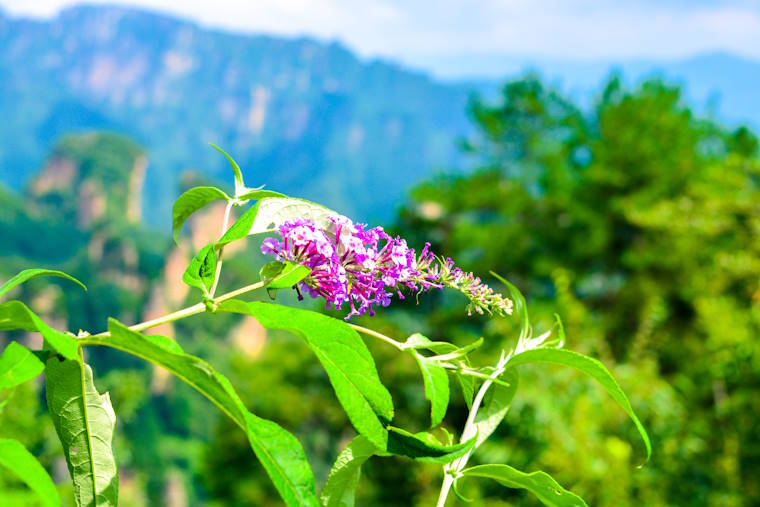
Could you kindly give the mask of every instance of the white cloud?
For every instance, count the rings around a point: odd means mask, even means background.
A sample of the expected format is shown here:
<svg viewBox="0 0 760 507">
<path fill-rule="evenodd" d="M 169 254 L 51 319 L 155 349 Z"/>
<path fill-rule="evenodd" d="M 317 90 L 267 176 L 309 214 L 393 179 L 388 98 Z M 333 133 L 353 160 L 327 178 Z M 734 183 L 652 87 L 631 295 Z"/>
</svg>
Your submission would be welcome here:
<svg viewBox="0 0 760 507">
<path fill-rule="evenodd" d="M 204 25 L 247 32 L 264 32 L 292 35 L 308 34 L 326 39 L 340 39 L 364 56 L 386 56 L 428 67 L 432 61 L 469 55 L 505 55 L 588 60 L 634 58 L 673 58 L 706 51 L 725 50 L 760 59 L 760 6 L 750 1 L 661 1 L 651 0 L 624 2 L 612 0 L 477 0 L 440 0 L 433 2 L 418 0 L 268 0 L 125 0 L 128 4 L 155 9 L 193 19 Z M 75 3 L 71 0 L 0 0 L 0 4 L 13 14 L 52 16 L 61 8 Z M 103 4 L 116 3 L 110 0 L 95 0 Z"/>
</svg>

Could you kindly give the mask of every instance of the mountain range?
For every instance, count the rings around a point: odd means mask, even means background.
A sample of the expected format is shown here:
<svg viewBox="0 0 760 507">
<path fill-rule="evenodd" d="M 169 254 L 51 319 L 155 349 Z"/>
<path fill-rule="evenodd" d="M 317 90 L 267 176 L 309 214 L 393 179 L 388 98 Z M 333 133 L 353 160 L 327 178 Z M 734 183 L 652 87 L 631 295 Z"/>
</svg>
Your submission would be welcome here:
<svg viewBox="0 0 760 507">
<path fill-rule="evenodd" d="M 72 131 L 107 130 L 126 134 L 145 148 L 148 160 L 143 201 L 147 223 L 167 226 L 172 202 L 179 190 L 179 175 L 190 168 L 213 180 L 230 181 L 226 161 L 207 145 L 212 141 L 233 155 L 244 169 L 249 185 L 267 184 L 268 188 L 316 200 L 362 220 L 387 219 L 408 188 L 435 171 L 467 167 L 457 142 L 472 131 L 466 111 L 469 98 L 475 91 L 492 96 L 500 80 L 440 80 L 390 61 L 361 59 L 341 44 L 313 39 L 234 34 L 203 28 L 191 22 L 146 11 L 122 7 L 82 6 L 66 9 L 50 20 L 19 19 L 0 12 L 0 116 L 0 181 L 13 189 L 23 187 L 45 162 L 45 158 L 61 135 Z M 719 101 L 720 118 L 760 125 L 760 108 L 755 86 L 760 76 L 760 63 L 725 54 L 709 54 L 678 62 L 625 62 L 618 67 L 633 80 L 657 71 L 686 85 L 689 98 L 702 105 Z M 591 95 L 610 66 L 561 62 L 537 62 L 533 67 L 566 90 Z M 505 76 L 518 67 L 505 66 Z"/>
</svg>

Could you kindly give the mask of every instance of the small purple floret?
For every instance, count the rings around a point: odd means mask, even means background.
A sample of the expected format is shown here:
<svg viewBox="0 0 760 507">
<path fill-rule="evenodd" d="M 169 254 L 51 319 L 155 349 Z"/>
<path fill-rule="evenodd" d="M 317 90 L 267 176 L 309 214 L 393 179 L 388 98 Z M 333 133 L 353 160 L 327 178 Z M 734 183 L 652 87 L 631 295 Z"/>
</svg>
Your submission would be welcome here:
<svg viewBox="0 0 760 507">
<path fill-rule="evenodd" d="M 373 305 L 388 306 L 394 294 L 404 300 L 402 289 L 421 292 L 434 288 L 451 287 L 463 293 L 470 299 L 468 312 L 511 314 L 512 301 L 495 292 L 473 275 L 455 267 L 451 259 L 441 260 L 435 257 L 426 244 L 418 257 L 402 238 L 389 236 L 381 227 L 367 229 L 365 224 L 356 224 L 346 217 L 338 215 L 329 218 L 330 227 L 320 228 L 308 219 L 301 219 L 285 222 L 277 229 L 283 239 L 266 238 L 261 246 L 261 251 L 282 261 L 288 260 L 309 267 L 312 273 L 298 284 L 304 292 L 314 298 L 321 297 L 326 300 L 327 308 L 340 309 L 345 302 L 351 307 L 346 320 L 355 315 L 374 314 Z"/>
</svg>

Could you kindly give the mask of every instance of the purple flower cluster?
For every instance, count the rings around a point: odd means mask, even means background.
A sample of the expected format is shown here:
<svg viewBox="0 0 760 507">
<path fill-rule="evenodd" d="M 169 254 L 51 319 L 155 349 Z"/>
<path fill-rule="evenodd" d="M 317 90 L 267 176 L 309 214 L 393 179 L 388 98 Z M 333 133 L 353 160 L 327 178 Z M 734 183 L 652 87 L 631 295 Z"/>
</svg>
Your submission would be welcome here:
<svg viewBox="0 0 760 507">
<path fill-rule="evenodd" d="M 402 238 L 389 236 L 381 226 L 367 229 L 365 224 L 354 224 L 349 218 L 337 215 L 329 218 L 330 226 L 323 228 L 304 218 L 283 223 L 278 230 L 282 239 L 266 238 L 261 247 L 262 253 L 275 255 L 278 260 L 286 260 L 307 266 L 311 269 L 311 274 L 299 283 L 300 288 L 311 296 L 325 298 L 328 307 L 339 309 L 346 301 L 350 306 L 350 312 L 346 318 L 367 313 L 374 315 L 373 305 L 388 306 L 394 293 L 404 300 L 403 287 L 416 292 L 447 286 L 463 292 L 470 299 L 469 312 L 511 314 L 512 302 L 496 293 L 472 274 L 455 267 L 450 259 L 443 261 L 434 256 L 427 243 L 418 257 Z"/>
</svg>

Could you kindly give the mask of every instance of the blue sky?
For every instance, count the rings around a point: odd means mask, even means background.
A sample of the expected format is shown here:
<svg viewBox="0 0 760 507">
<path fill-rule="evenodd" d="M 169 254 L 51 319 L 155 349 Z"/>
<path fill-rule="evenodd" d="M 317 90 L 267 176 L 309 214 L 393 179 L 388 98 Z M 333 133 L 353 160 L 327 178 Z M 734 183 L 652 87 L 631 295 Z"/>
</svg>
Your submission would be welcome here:
<svg viewBox="0 0 760 507">
<path fill-rule="evenodd" d="M 430 1 L 412 0 L 210 0 L 101 0 L 93 3 L 136 5 L 182 16 L 207 26 L 249 33 L 260 32 L 288 35 L 309 35 L 328 40 L 338 39 L 365 57 L 387 57 L 449 77 L 477 74 L 480 67 L 487 69 L 494 60 L 560 60 L 608 62 L 636 59 L 670 60 L 706 52 L 725 51 L 760 60 L 760 2 L 743 0 L 727 1 L 648 0 L 632 1 L 596 0 L 482 0 L 470 1 L 438 0 Z M 60 8 L 78 3 L 71 0 L 0 0 L 0 6 L 12 14 L 42 17 L 53 16 Z"/>
</svg>

